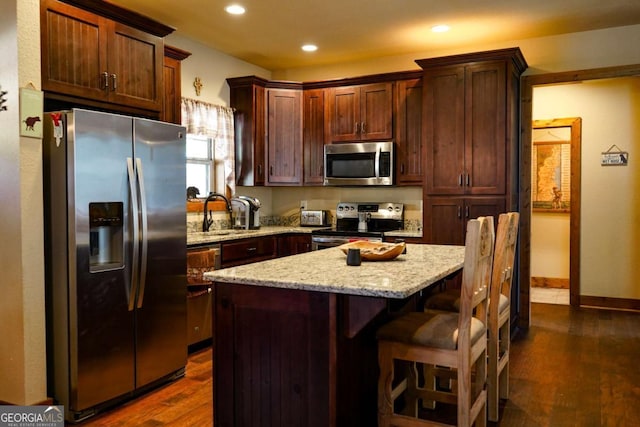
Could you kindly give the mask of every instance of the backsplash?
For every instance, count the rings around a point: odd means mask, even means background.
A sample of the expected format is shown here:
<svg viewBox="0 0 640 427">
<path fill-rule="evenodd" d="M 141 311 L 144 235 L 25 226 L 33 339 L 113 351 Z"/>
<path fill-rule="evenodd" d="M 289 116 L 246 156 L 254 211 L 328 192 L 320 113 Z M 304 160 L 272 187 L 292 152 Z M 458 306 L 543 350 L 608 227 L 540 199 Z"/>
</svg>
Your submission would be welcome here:
<svg viewBox="0 0 640 427">
<path fill-rule="evenodd" d="M 293 214 L 276 216 L 277 215 L 267 215 L 259 217 L 261 226 L 274 226 L 297 227 L 300 223 L 300 212 L 296 210 Z M 228 229 L 232 227 L 227 213 L 220 211 L 213 211 L 212 216 L 213 222 L 209 230 L 213 230 Z M 192 233 L 201 232 L 202 228 L 203 218 L 202 213 L 187 213 L 186 222 L 187 220 L 187 232 Z M 422 221 L 415 219 L 405 219 L 404 224 L 404 230 L 409 231 L 422 231 Z M 332 225 L 335 225 L 335 212 L 332 212 Z"/>
</svg>

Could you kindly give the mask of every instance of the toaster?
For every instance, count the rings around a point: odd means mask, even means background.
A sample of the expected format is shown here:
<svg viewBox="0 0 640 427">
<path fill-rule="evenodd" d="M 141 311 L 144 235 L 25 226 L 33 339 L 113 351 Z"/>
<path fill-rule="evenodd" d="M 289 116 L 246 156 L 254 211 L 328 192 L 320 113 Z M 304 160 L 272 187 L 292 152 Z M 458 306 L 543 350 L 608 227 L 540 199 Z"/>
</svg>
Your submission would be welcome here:
<svg viewBox="0 0 640 427">
<path fill-rule="evenodd" d="M 231 198 L 233 228 L 240 229 L 260 229 L 260 219 L 259 210 L 261 206 L 260 202 L 257 198 L 246 196 L 239 196 Z"/>
<path fill-rule="evenodd" d="M 330 226 L 330 216 L 329 211 L 325 210 L 302 210 L 300 217 L 300 226 Z"/>
</svg>

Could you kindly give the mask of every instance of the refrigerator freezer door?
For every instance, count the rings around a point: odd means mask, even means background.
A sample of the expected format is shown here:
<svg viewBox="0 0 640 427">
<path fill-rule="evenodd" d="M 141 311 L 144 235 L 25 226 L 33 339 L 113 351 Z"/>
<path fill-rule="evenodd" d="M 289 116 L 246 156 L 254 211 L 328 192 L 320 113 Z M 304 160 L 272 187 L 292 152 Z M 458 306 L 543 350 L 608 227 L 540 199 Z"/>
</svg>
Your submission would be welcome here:
<svg viewBox="0 0 640 427">
<path fill-rule="evenodd" d="M 147 214 L 141 221 L 141 254 L 147 258 L 141 260 L 141 274 L 146 273 L 141 280 L 136 312 L 136 387 L 141 387 L 183 368 L 187 361 L 186 318 L 186 210 L 185 204 L 186 168 L 185 129 L 179 126 L 142 119 L 134 119 L 134 154 L 140 186 L 141 211 Z"/>
<path fill-rule="evenodd" d="M 67 177 L 69 197 L 68 217 L 69 261 L 69 322 L 71 410 L 80 411 L 132 391 L 134 387 L 134 313 L 128 310 L 131 286 L 132 234 L 132 208 L 130 201 L 126 158 L 132 156 L 132 118 L 82 110 L 74 110 L 74 114 L 69 114 L 67 162 Z M 117 217 L 121 206 L 122 220 L 118 225 Z M 108 255 L 122 253 L 122 259 Z M 117 229 L 120 225 L 120 236 Z"/>
</svg>

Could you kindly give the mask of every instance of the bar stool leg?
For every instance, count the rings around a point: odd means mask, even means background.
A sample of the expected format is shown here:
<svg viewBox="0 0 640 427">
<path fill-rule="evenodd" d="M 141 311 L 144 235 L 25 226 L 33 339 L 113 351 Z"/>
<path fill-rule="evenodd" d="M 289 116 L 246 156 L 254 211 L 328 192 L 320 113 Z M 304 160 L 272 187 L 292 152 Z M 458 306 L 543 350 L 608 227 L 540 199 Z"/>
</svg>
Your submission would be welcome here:
<svg viewBox="0 0 640 427">
<path fill-rule="evenodd" d="M 390 419 L 393 411 L 392 388 L 392 382 L 394 374 L 394 368 L 390 345 L 380 341 L 378 351 L 378 359 L 380 372 L 378 386 L 378 427 L 390 427 Z"/>
</svg>

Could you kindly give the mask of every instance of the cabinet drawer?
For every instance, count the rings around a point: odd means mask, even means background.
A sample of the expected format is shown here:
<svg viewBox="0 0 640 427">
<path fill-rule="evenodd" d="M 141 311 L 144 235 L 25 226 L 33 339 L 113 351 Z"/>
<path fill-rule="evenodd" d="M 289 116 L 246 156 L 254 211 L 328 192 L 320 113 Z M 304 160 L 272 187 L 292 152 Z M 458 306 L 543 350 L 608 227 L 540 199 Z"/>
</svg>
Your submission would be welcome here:
<svg viewBox="0 0 640 427">
<path fill-rule="evenodd" d="M 277 241 L 275 236 L 259 238 L 251 238 L 229 243 L 225 243 L 222 247 L 222 267 L 227 267 L 235 265 L 239 265 L 277 257 Z"/>
</svg>

